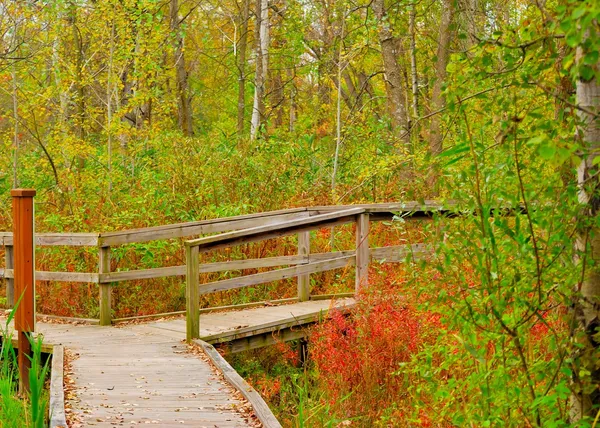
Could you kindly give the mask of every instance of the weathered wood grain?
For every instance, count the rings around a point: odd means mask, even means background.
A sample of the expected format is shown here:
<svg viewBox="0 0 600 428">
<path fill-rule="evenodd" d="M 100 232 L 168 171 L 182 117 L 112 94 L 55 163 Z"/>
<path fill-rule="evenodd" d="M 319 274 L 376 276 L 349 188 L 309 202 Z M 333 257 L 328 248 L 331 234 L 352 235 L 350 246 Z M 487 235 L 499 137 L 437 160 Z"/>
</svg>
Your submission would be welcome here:
<svg viewBox="0 0 600 428">
<path fill-rule="evenodd" d="M 207 361 L 196 355 L 188 353 L 185 345 L 180 342 L 184 334 L 165 334 L 163 330 L 149 329 L 143 325 L 131 325 L 124 328 L 104 328 L 95 326 L 38 323 L 39 330 L 47 342 L 61 343 L 79 356 L 72 361 L 72 394 L 65 398 L 73 413 L 81 419 L 82 426 L 104 427 L 145 425 L 166 426 L 190 426 L 247 427 L 248 423 L 240 410 L 244 403 L 234 397 L 234 390 Z"/>
<path fill-rule="evenodd" d="M 305 264 L 309 262 L 308 257 L 304 257 L 299 255 L 293 255 L 289 256 L 283 256 L 264 258 L 250 259 L 202 264 L 199 265 L 199 272 L 204 273 L 228 271 L 234 271 L 248 269 L 253 269 L 288 265 Z M 182 276 L 186 274 L 186 265 L 129 271 L 116 272 L 100 275 L 100 283 L 157 278 L 176 276 Z"/>
<path fill-rule="evenodd" d="M 35 273 L 35 279 L 41 281 L 71 282 L 90 283 L 97 283 L 99 275 L 94 273 L 66 272 L 59 272 L 37 271 Z M 14 278 L 14 273 L 13 269 L 0 269 L 0 276 L 7 278 Z"/>
<path fill-rule="evenodd" d="M 35 240 L 37 246 L 88 246 L 90 247 L 97 246 L 99 233 L 36 233 Z M 11 246 L 13 245 L 13 237 L 11 232 L 0 232 L 0 245 Z"/>
<path fill-rule="evenodd" d="M 264 400 L 231 366 L 216 350 L 212 345 L 200 340 L 193 341 L 201 346 L 204 351 L 211 360 L 213 364 L 217 367 L 227 380 L 231 384 L 249 401 L 253 408 L 256 415 L 265 428 L 281 428 L 281 425 L 275 417 Z"/>
<path fill-rule="evenodd" d="M 60 345 L 54 345 L 53 350 L 51 364 L 50 394 L 49 409 L 50 428 L 67 428 L 65 411 L 64 390 L 63 386 L 64 360 L 64 348 Z"/>
<path fill-rule="evenodd" d="M 100 309 L 99 322 L 101 326 L 111 325 L 111 288 L 110 284 L 99 284 L 99 303 Z M 110 272 L 110 247 L 101 247 L 99 250 L 99 274 L 105 274 Z"/>
<path fill-rule="evenodd" d="M 356 264 L 355 287 L 355 291 L 359 292 L 360 288 L 368 286 L 368 268 L 370 259 L 369 246 L 369 228 L 370 224 L 369 219 L 369 214 L 364 213 L 357 216 L 356 223 Z"/>
<path fill-rule="evenodd" d="M 297 283 L 298 301 L 306 301 L 310 299 L 310 273 L 298 275 L 297 279 Z M 300 232 L 298 235 L 298 255 L 308 261 L 310 252 L 310 232 Z"/>
<path fill-rule="evenodd" d="M 312 323 L 328 316 L 329 312 L 332 308 L 346 312 L 352 309 L 356 303 L 355 299 L 346 297 L 322 298 L 315 296 L 315 300 L 279 305 L 268 305 L 240 310 L 200 313 L 200 339 L 212 343 L 219 343 L 253 337 L 257 335 L 270 334 L 284 329 Z M 165 335 L 183 338 L 186 333 L 186 319 L 161 320 L 147 324 L 146 328 L 161 330 Z"/>
<path fill-rule="evenodd" d="M 186 247 L 186 264 L 187 268 L 186 275 L 186 339 L 188 342 L 199 337 L 199 274 L 198 270 L 199 262 L 199 254 L 198 247 Z"/>
<path fill-rule="evenodd" d="M 276 332 L 270 332 L 263 334 L 237 339 L 226 343 L 227 352 L 232 353 L 242 352 L 274 345 L 285 342 L 298 340 L 306 337 L 308 333 L 308 329 L 301 327 L 296 327 L 290 328 L 281 329 Z"/>
<path fill-rule="evenodd" d="M 186 246 L 197 246 L 201 252 L 209 251 L 214 249 L 221 248 L 283 236 L 286 236 L 300 232 L 322 228 L 354 221 L 354 216 L 363 213 L 365 209 L 359 208 L 354 208 L 315 216 L 311 217 L 288 221 L 225 233 L 213 236 L 186 241 Z"/>
<path fill-rule="evenodd" d="M 403 262 L 408 258 L 416 261 L 424 258 L 429 255 L 433 254 L 433 248 L 427 244 L 417 243 L 418 244 L 406 245 L 400 245 L 384 247 L 374 248 L 370 250 L 372 260 L 384 263 L 390 263 Z"/>
<path fill-rule="evenodd" d="M 258 225 L 273 224 L 297 218 L 305 215 L 306 208 L 296 208 L 290 209 L 225 218 L 184 223 L 130 230 L 119 232 L 102 233 L 99 238 L 99 246 L 114 246 L 132 243 L 137 243 L 158 240 L 180 238 L 213 233 L 220 233 L 226 231 L 255 227 Z"/>
<path fill-rule="evenodd" d="M 218 291 L 222 291 L 260 284 L 294 277 L 299 275 L 303 275 L 341 268 L 354 261 L 354 256 L 347 256 L 339 258 L 305 264 L 287 268 L 224 280 L 202 284 L 199 286 L 199 294 L 206 294 Z"/>
</svg>

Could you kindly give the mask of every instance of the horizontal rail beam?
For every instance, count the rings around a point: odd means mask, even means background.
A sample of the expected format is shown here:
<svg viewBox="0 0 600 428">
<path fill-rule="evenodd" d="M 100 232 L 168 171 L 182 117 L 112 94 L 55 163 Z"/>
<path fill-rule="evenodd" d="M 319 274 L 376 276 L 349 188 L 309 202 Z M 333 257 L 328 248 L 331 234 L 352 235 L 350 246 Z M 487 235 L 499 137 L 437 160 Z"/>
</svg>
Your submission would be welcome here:
<svg viewBox="0 0 600 428">
<path fill-rule="evenodd" d="M 290 265 L 305 264 L 309 262 L 308 258 L 296 255 L 284 256 L 233 261 L 218 262 L 199 265 L 199 273 L 206 273 L 217 272 L 272 267 L 286 265 Z M 179 276 L 184 276 L 186 273 L 186 265 L 130 271 L 114 272 L 100 275 L 100 282 L 103 283 L 133 280 Z"/>
<path fill-rule="evenodd" d="M 291 235 L 301 231 L 313 230 L 325 227 L 331 227 L 335 225 L 353 222 L 356 215 L 364 213 L 364 209 L 360 208 L 353 208 L 296 220 L 267 225 L 225 233 L 193 240 L 186 241 L 185 245 L 189 247 L 198 247 L 200 252 L 204 252 L 216 249 L 278 237 Z"/>
<path fill-rule="evenodd" d="M 266 272 L 219 281 L 202 284 L 199 287 L 199 294 L 206 294 L 214 292 L 240 288 L 295 277 L 301 274 L 315 273 L 344 267 L 350 263 L 356 261 L 353 255 L 317 262 Z"/>
<path fill-rule="evenodd" d="M 36 280 L 63 282 L 98 283 L 107 283 L 178 276 L 184 276 L 186 272 L 186 265 L 129 271 L 115 272 L 104 274 L 72 272 L 58 272 L 36 271 Z M 274 257 L 259 259 L 251 259 L 203 264 L 199 266 L 199 273 L 207 273 L 273 267 L 287 265 L 302 265 L 345 257 L 351 257 L 355 254 L 353 250 L 325 253 L 313 253 L 308 256 L 295 255 Z M 431 248 L 424 244 L 414 244 L 375 248 L 370 249 L 372 260 L 382 262 L 403 262 L 409 254 L 417 260 L 432 252 Z M 0 278 L 12 279 L 14 275 L 12 269 L 0 268 Z"/>
<path fill-rule="evenodd" d="M 436 212 L 447 211 L 458 206 L 455 201 L 449 201 L 445 202 L 433 200 L 425 200 L 424 202 L 412 201 L 393 203 L 360 204 L 350 205 L 313 206 L 307 208 L 311 215 L 353 208 L 363 208 L 368 213 L 382 213 L 387 212 L 407 215 L 418 212 Z"/>
<path fill-rule="evenodd" d="M 297 208 L 285 210 L 277 211 L 240 216 L 168 225 L 100 234 L 99 241 L 99 246 L 114 246 L 133 243 L 138 243 L 166 239 L 182 238 L 197 235 L 216 233 L 253 227 L 258 225 L 273 224 L 302 217 L 306 215 L 306 208 Z"/>
<path fill-rule="evenodd" d="M 98 241 L 99 233 L 41 233 L 39 234 L 35 234 L 36 244 L 38 246 L 83 246 L 94 247 L 98 245 Z M 0 245 L 7 246 L 13 246 L 13 237 L 11 232 L 0 232 Z"/>
<path fill-rule="evenodd" d="M 35 271 L 35 280 L 44 281 L 67 282 L 94 283 L 98 283 L 99 277 L 97 273 L 64 272 Z M 0 268 L 0 277 L 9 278 L 14 278 L 14 269 L 4 269 Z"/>
<path fill-rule="evenodd" d="M 404 262 L 409 255 L 415 260 L 419 260 L 428 255 L 433 253 L 432 247 L 425 244 L 417 243 L 419 244 L 390 246 L 386 247 L 371 248 L 370 250 L 371 260 L 383 263 L 391 263 Z"/>
</svg>

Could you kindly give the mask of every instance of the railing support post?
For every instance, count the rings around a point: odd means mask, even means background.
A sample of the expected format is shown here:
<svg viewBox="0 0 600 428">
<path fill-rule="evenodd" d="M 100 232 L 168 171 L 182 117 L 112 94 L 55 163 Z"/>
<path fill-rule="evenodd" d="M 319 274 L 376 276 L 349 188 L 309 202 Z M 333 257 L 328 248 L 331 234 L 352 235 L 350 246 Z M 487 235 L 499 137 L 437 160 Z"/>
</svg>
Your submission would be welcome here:
<svg viewBox="0 0 600 428">
<path fill-rule="evenodd" d="M 13 308 L 14 304 L 14 278 L 8 278 L 4 281 L 6 281 L 6 300 L 8 308 Z M 5 269 L 14 269 L 14 247 L 11 245 L 5 245 Z"/>
<path fill-rule="evenodd" d="M 355 291 L 359 292 L 360 288 L 368 285 L 368 268 L 370 255 L 369 252 L 369 243 L 368 239 L 369 231 L 369 213 L 365 213 L 357 216 L 356 219 L 356 264 L 355 287 Z"/>
<path fill-rule="evenodd" d="M 310 274 L 302 274 L 297 276 L 298 300 L 301 302 L 308 301 L 310 298 Z M 310 250 L 310 234 L 309 230 L 304 232 L 298 232 L 298 254 L 302 256 L 309 258 Z"/>
<path fill-rule="evenodd" d="M 199 248 L 196 246 L 186 246 L 185 250 L 186 252 L 186 338 L 188 342 L 200 338 L 199 311 Z"/>
<path fill-rule="evenodd" d="M 14 326 L 18 336 L 19 392 L 24 393 L 29 392 L 30 388 L 29 379 L 29 373 L 31 366 L 31 333 L 35 331 L 35 278 L 34 205 L 33 201 L 36 191 L 31 189 L 13 189 L 11 193 L 12 199 L 13 223 L 14 267 L 14 277 L 15 291 L 18 302 L 14 319 Z"/>
<path fill-rule="evenodd" d="M 102 326 L 108 326 L 112 324 L 111 315 L 111 283 L 99 283 L 99 304 L 100 308 L 99 323 Z M 99 274 L 110 273 L 110 247 L 99 247 Z"/>
</svg>

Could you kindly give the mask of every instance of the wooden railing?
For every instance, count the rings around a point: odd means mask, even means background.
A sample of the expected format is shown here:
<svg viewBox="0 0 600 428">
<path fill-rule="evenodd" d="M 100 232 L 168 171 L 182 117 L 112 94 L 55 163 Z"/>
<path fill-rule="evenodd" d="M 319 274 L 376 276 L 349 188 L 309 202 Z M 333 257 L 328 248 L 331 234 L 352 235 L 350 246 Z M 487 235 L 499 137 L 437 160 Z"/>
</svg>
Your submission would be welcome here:
<svg viewBox="0 0 600 428">
<path fill-rule="evenodd" d="M 350 264 L 355 265 L 355 292 L 368 284 L 368 266 L 372 259 L 389 262 L 398 262 L 403 260 L 409 255 L 416 257 L 428 252 L 423 244 L 377 248 L 369 249 L 369 233 L 371 216 L 376 222 L 393 214 L 388 207 L 364 206 L 362 207 L 345 207 L 332 210 L 323 207 L 313 210 L 314 215 L 306 218 L 292 220 L 186 241 L 186 337 L 189 341 L 200 337 L 199 313 L 199 295 L 261 284 L 294 277 L 298 278 L 297 301 L 305 301 L 311 299 L 309 274 L 343 268 Z M 270 266 L 290 265 L 294 262 L 300 265 L 251 275 L 201 284 L 199 280 L 200 266 L 199 255 L 206 251 L 298 234 L 298 256 L 277 257 L 271 258 Z M 310 231 L 341 225 L 355 222 L 356 245 L 354 250 L 341 252 L 310 254 Z M 431 216 L 432 212 L 428 207 L 426 216 Z M 412 211 L 424 214 L 424 210 Z M 253 267 L 258 266 L 254 261 Z"/>
<path fill-rule="evenodd" d="M 36 235 L 36 245 L 46 247 L 62 246 L 77 247 L 96 247 L 98 251 L 98 272 L 62 272 L 36 271 L 36 279 L 45 281 L 91 283 L 99 284 L 99 324 L 111 325 L 111 289 L 117 282 L 189 275 L 190 263 L 184 265 L 111 272 L 111 250 L 122 245 L 172 239 L 189 238 L 200 235 L 220 234 L 186 242 L 186 252 L 201 252 L 275 237 L 298 234 L 298 255 L 199 264 L 199 257 L 192 257 L 197 274 L 202 273 L 284 266 L 290 267 L 274 271 L 206 284 L 198 288 L 198 294 L 258 284 L 293 277 L 298 277 L 298 300 L 303 301 L 310 299 L 309 278 L 311 273 L 329 270 L 355 263 L 358 272 L 357 281 L 366 281 L 366 267 L 369 259 L 391 262 L 403 261 L 408 254 L 419 255 L 426 251 L 423 245 L 385 247 L 368 250 L 368 234 L 369 222 L 390 219 L 395 215 L 415 219 L 430 217 L 436 213 L 448 213 L 448 205 L 428 201 L 423 204 L 415 202 L 388 204 L 371 204 L 356 206 L 326 206 L 290 209 L 232 217 L 105 233 L 44 233 Z M 311 254 L 309 230 L 356 222 L 360 233 L 357 237 L 357 251 L 347 251 Z M 0 232 L 0 244 L 5 248 L 5 267 L 0 269 L 0 277 L 6 278 L 7 302 L 10 308 L 14 302 L 12 233 Z"/>
</svg>

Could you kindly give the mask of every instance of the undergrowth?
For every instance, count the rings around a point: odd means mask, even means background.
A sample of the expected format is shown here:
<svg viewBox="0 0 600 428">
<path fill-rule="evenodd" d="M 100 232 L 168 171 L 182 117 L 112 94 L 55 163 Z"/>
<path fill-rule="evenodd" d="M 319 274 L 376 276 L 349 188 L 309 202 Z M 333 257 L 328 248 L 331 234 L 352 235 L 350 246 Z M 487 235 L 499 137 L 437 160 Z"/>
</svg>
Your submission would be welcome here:
<svg viewBox="0 0 600 428">
<path fill-rule="evenodd" d="M 42 359 L 42 336 L 32 339 L 31 347 L 32 351 L 31 364 L 29 375 L 30 392 L 25 396 L 18 395 L 19 383 L 19 371 L 17 363 L 17 350 L 13 347 L 12 336 L 8 327 L 15 311 L 12 311 L 4 326 L 0 326 L 0 427 L 13 428 L 43 428 L 48 426 L 48 416 L 47 412 L 48 396 L 46 385 L 49 369 L 48 360 L 43 364 Z"/>
</svg>

